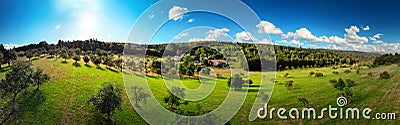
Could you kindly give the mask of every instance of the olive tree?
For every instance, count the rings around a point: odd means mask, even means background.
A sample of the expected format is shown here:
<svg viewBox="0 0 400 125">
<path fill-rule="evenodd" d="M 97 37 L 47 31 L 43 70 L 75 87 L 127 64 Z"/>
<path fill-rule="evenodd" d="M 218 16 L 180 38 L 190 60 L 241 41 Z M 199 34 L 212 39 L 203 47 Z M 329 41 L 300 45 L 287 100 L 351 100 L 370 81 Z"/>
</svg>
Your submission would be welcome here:
<svg viewBox="0 0 400 125">
<path fill-rule="evenodd" d="M 88 99 L 88 102 L 91 102 L 96 110 L 99 110 L 101 114 L 105 114 L 107 115 L 107 119 L 110 120 L 112 114 L 115 110 L 116 109 L 121 109 L 122 99 L 122 91 L 119 87 L 107 82 L 106 82 L 100 90 L 94 95 Z"/>
<path fill-rule="evenodd" d="M 33 72 L 32 77 L 34 85 L 35 83 L 37 87 L 36 90 L 39 91 L 40 91 L 40 85 L 41 85 L 45 82 L 49 81 L 50 79 L 49 75 L 48 74 L 44 74 L 42 69 L 38 68 L 37 68 L 35 72 Z"/>
<path fill-rule="evenodd" d="M 16 112 L 17 110 L 17 106 L 16 106 L 18 94 L 26 90 L 33 82 L 31 76 L 33 71 L 31 67 L 32 65 L 31 63 L 27 61 L 17 60 L 13 61 L 11 67 L 11 71 L 7 72 L 6 75 L 5 79 L 2 79 L 0 85 L 0 92 L 2 92 L 4 96 L 8 95 L 12 95 L 13 97 L 13 110 L 11 111 Z"/>
</svg>

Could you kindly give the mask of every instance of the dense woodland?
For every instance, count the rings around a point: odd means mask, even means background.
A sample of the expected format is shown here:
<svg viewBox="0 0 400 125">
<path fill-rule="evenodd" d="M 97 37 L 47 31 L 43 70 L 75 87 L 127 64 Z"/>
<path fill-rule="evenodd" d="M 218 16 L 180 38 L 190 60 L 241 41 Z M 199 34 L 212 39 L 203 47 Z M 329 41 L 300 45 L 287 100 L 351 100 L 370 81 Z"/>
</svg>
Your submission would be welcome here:
<svg viewBox="0 0 400 125">
<path fill-rule="evenodd" d="M 117 54 L 120 58 L 124 51 L 124 46 L 126 49 L 125 54 L 130 55 L 145 52 L 147 57 L 158 58 L 163 56 L 164 51 L 175 50 L 183 50 L 178 48 L 186 44 L 196 44 L 201 42 L 183 43 L 177 43 L 173 45 L 164 44 L 156 45 L 146 45 L 132 44 L 126 45 L 122 43 L 102 42 L 95 39 L 85 40 L 67 41 L 59 40 L 57 44 L 48 44 L 47 42 L 43 41 L 37 44 L 32 44 L 8 50 L 4 49 L 3 45 L 0 46 L 0 63 L 4 64 L 16 59 L 18 56 L 30 58 L 45 54 L 51 57 L 60 57 L 66 59 L 78 56 L 86 56 L 92 60 L 95 64 L 100 64 L 102 63 L 108 66 L 114 66 L 121 69 L 122 60 L 115 60 L 111 57 Z M 267 70 L 281 70 L 295 68 L 322 67 L 347 64 L 348 65 L 352 65 L 357 63 L 362 64 L 370 63 L 378 54 L 350 51 L 342 51 L 319 49 L 300 48 L 284 46 L 274 46 L 262 44 L 257 45 L 248 43 L 237 43 L 244 54 L 249 65 L 248 70 L 253 71 L 260 71 L 262 61 L 266 64 L 277 64 L 276 67 L 271 67 Z M 225 48 L 221 50 L 205 47 L 196 47 L 186 52 L 186 57 L 190 57 L 189 62 L 200 58 L 201 57 L 207 57 L 208 60 L 219 59 L 226 59 L 222 53 L 237 52 L 242 52 L 240 51 L 235 51 L 234 48 Z M 380 59 L 384 58 L 393 59 L 388 56 L 398 56 L 397 55 L 387 55 L 377 58 Z M 220 42 L 225 45 L 236 44 L 229 42 Z M 373 62 L 376 64 L 382 64 L 378 61 Z M 183 52 L 175 52 L 179 54 Z M 397 61 L 399 60 L 394 60 L 393 63 Z"/>
</svg>

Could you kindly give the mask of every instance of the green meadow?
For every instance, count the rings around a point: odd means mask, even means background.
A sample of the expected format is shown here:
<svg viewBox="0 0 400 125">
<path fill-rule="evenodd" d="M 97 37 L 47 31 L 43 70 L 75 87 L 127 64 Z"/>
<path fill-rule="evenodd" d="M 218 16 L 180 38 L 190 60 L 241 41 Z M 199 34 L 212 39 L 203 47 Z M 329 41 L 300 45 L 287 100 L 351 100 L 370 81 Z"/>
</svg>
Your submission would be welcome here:
<svg viewBox="0 0 400 125">
<path fill-rule="evenodd" d="M 0 99 L 0 107 L 1 115 L 0 120 L 6 124 L 104 124 L 102 117 L 87 100 L 93 93 L 97 92 L 104 82 L 111 82 L 124 88 L 123 73 L 115 69 L 110 69 L 103 66 L 98 67 L 91 63 L 86 66 L 81 60 L 78 67 L 73 65 L 74 60 L 68 60 L 64 62 L 60 59 L 42 57 L 42 58 L 32 60 L 34 67 L 38 67 L 43 68 L 45 73 L 49 74 L 52 79 L 48 82 L 43 84 L 40 91 L 36 93 L 32 91 L 34 86 L 18 96 L 18 114 L 9 118 L 6 114 L 10 111 L 12 104 L 11 98 L 7 97 Z M 268 108 L 296 108 L 301 109 L 305 107 L 297 99 L 301 97 L 306 98 L 309 102 L 306 106 L 315 108 L 319 114 L 319 110 L 330 105 L 337 107 L 336 101 L 339 90 L 335 89 L 329 80 L 334 79 L 350 79 L 356 82 L 350 89 L 357 98 L 345 107 L 353 107 L 361 109 L 369 107 L 374 111 L 370 114 L 379 113 L 400 113 L 400 68 L 397 64 L 372 68 L 362 68 L 358 74 L 354 69 L 351 73 L 344 73 L 348 68 L 343 68 L 333 69 L 332 67 L 320 68 L 308 68 L 280 71 L 276 73 L 276 82 L 268 104 Z M 273 119 L 258 119 L 254 121 L 257 124 L 328 124 L 326 123 L 339 124 L 345 122 L 348 124 L 398 124 L 399 120 L 369 120 L 361 119 L 357 120 L 343 119 L 329 119 L 327 113 L 323 119 L 296 119 L 280 120 L 275 115 Z M 217 108 L 223 101 L 229 91 L 227 84 L 229 76 L 222 76 L 217 79 L 215 88 L 211 94 L 206 98 L 200 101 L 192 102 L 187 105 L 181 105 L 179 108 L 190 111 L 196 110 L 196 103 L 210 110 Z M 129 101 L 128 96 L 125 94 L 123 99 L 122 110 L 116 110 L 112 117 L 115 124 L 146 124 L 146 122 L 137 114 Z M 245 102 L 239 112 L 231 119 L 230 123 L 235 124 L 251 124 L 248 120 L 249 112 L 257 95 L 257 88 L 250 86 Z M 167 89 L 162 78 L 157 76 L 145 77 L 156 99 L 164 106 L 163 97 L 168 94 Z M 201 83 L 196 79 L 183 78 L 181 80 L 186 87 L 194 89 L 199 87 Z M 250 72 L 250 79 L 254 82 L 252 86 L 258 86 L 261 78 L 260 72 Z M 379 74 L 384 71 L 388 71 L 390 75 L 390 79 L 383 79 L 379 78 Z M 323 73 L 324 77 L 308 77 L 311 71 Z M 285 82 L 293 79 L 293 88 L 289 91 L 285 86 Z M 4 78 L 5 73 L 8 69 L 7 65 L 3 65 L 3 69 L 0 73 L 0 78 Z M 144 81 L 134 80 L 125 81 L 128 86 L 130 82 L 142 82 Z M 134 78 L 140 76 L 133 74 L 125 74 L 130 75 Z M 371 76 L 367 75 L 370 71 L 373 75 Z M 338 74 L 331 73 L 338 70 Z M 289 77 L 283 76 L 288 73 Z M 173 79 L 169 82 L 176 82 Z"/>
</svg>

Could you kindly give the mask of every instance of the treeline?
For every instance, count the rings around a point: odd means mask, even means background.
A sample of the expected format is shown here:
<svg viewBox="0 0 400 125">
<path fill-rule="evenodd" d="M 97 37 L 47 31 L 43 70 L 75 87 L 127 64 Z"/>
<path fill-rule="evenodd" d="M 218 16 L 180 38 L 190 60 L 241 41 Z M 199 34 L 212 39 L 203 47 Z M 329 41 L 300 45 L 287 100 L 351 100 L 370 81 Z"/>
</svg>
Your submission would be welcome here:
<svg viewBox="0 0 400 125">
<path fill-rule="evenodd" d="M 243 53 L 249 66 L 247 70 L 254 71 L 260 71 L 262 62 L 267 66 L 276 65 L 276 67 L 268 67 L 270 71 L 274 69 L 281 70 L 295 68 L 322 67 L 347 64 L 347 65 L 351 65 L 362 62 L 369 62 L 379 55 L 378 54 L 350 51 L 325 50 L 323 49 L 306 49 L 293 47 L 259 44 L 241 43 L 237 43 L 242 51 L 238 51 L 231 47 L 226 47 L 219 50 L 214 48 L 202 47 L 198 47 L 193 49 L 189 49 L 188 54 L 196 57 L 193 59 L 197 59 L 201 57 L 207 57 L 208 60 L 215 59 L 227 59 L 223 55 L 224 52 L 233 52 L 232 55 Z M 10 62 L 7 60 L 12 60 L 16 55 L 21 56 L 25 56 L 29 58 L 43 54 L 47 54 L 51 56 L 62 55 L 62 51 L 71 51 L 77 54 L 84 55 L 91 54 L 101 56 L 106 56 L 112 54 L 116 55 L 129 54 L 133 55 L 139 53 L 146 53 L 146 57 L 153 57 L 157 58 L 162 57 L 165 51 L 179 51 L 186 50 L 178 48 L 190 44 L 202 44 L 201 42 L 181 43 L 173 44 L 147 45 L 131 44 L 127 45 L 122 43 L 102 42 L 95 39 L 85 40 L 67 41 L 59 40 L 57 44 L 49 44 L 43 41 L 38 44 L 32 44 L 12 49 L 13 50 L 0 50 L 3 53 L 1 63 Z M 225 44 L 236 44 L 236 43 L 222 42 Z M 5 57 L 11 53 L 13 56 L 6 58 Z M 130 51 L 124 51 L 124 47 Z M 183 52 L 175 52 L 179 54 Z"/>
<path fill-rule="evenodd" d="M 373 64 L 373 65 L 377 66 L 382 65 L 388 65 L 398 63 L 400 63 L 400 54 L 396 53 L 394 54 L 386 54 L 378 57 L 374 59 Z"/>
</svg>

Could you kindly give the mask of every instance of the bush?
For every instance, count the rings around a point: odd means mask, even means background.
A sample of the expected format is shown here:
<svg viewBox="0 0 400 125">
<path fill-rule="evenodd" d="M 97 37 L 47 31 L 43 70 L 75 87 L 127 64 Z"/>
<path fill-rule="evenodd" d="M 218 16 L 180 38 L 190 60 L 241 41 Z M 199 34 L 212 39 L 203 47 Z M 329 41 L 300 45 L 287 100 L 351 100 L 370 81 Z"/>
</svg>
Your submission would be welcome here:
<svg viewBox="0 0 400 125">
<path fill-rule="evenodd" d="M 291 90 L 293 86 L 293 82 L 295 81 L 291 80 L 290 81 L 286 81 L 285 87 L 286 85 L 287 90 Z"/>
<path fill-rule="evenodd" d="M 312 77 L 315 73 L 316 72 L 312 71 L 309 73 L 309 77 Z"/>
<path fill-rule="evenodd" d="M 343 89 L 345 86 L 345 81 L 344 83 L 343 79 L 340 78 L 337 82 L 338 83 L 334 83 L 334 88 L 341 90 L 343 90 Z"/>
<path fill-rule="evenodd" d="M 351 73 L 351 71 L 352 70 L 348 69 L 343 72 L 345 73 Z"/>
<path fill-rule="evenodd" d="M 342 96 L 346 98 L 348 102 L 348 104 L 354 102 L 356 98 L 352 92 L 347 86 L 345 89 L 344 87 L 344 90 L 339 92 L 338 95 L 339 97 Z"/>
<path fill-rule="evenodd" d="M 390 76 L 388 72 L 386 71 L 385 71 L 380 74 L 380 78 L 384 79 L 388 79 Z"/>
<path fill-rule="evenodd" d="M 336 79 L 332 79 L 328 81 L 331 83 L 334 84 L 338 82 Z"/>
<path fill-rule="evenodd" d="M 339 72 L 338 71 L 334 71 L 331 73 L 335 74 L 339 74 Z"/>
<path fill-rule="evenodd" d="M 243 81 L 241 76 L 238 74 L 236 74 L 231 77 L 229 79 L 227 83 L 228 85 L 228 87 L 233 88 L 236 90 L 238 90 L 242 89 L 242 87 L 244 83 L 244 81 Z"/>
<path fill-rule="evenodd" d="M 323 75 L 323 73 L 317 73 L 316 72 L 315 77 L 322 77 Z"/>
</svg>

